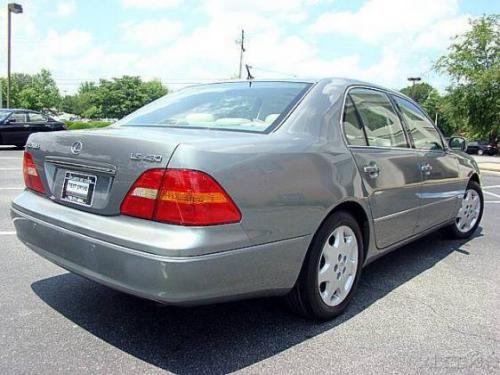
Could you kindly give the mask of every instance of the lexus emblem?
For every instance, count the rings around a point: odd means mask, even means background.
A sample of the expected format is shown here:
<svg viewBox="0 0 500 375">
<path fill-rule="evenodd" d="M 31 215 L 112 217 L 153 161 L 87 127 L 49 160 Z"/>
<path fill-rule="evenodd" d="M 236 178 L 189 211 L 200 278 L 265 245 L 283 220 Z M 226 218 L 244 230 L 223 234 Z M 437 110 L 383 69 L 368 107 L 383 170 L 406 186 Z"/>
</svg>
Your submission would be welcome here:
<svg viewBox="0 0 500 375">
<path fill-rule="evenodd" d="M 74 142 L 71 147 L 71 152 L 76 155 L 78 155 L 81 151 L 83 148 L 83 143 L 79 141 L 75 142 Z"/>
</svg>

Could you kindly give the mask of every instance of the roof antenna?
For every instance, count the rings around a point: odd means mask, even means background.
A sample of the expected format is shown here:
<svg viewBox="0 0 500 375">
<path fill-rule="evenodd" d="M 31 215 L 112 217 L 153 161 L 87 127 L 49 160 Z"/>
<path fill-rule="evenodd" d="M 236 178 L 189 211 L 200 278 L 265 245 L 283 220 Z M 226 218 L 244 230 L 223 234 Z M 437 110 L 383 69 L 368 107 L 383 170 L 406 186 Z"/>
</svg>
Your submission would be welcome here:
<svg viewBox="0 0 500 375">
<path fill-rule="evenodd" d="M 249 80 L 253 80 L 254 78 L 255 77 L 251 74 L 250 69 L 253 67 L 246 64 L 245 65 L 247 72 L 247 78 L 245 79 Z"/>
</svg>

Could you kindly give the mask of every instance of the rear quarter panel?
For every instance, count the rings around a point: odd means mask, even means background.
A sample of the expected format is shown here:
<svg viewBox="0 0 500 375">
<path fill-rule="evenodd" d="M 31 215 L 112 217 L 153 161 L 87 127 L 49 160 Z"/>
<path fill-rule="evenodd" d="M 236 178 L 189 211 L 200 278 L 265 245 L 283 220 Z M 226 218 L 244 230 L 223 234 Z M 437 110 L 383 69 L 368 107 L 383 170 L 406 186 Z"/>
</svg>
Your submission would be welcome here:
<svg viewBox="0 0 500 375">
<path fill-rule="evenodd" d="M 205 171 L 214 177 L 230 195 L 242 212 L 242 226 L 254 244 L 258 244 L 313 234 L 333 207 L 345 200 L 359 199 L 365 205 L 359 175 L 350 153 L 342 149 L 335 150 L 327 143 L 318 143 L 313 137 L 274 134 L 264 135 L 258 143 L 226 146 L 219 144 L 206 145 L 201 149 L 187 145 L 180 145 L 174 154 L 169 164 L 169 168 L 189 168 Z"/>
</svg>

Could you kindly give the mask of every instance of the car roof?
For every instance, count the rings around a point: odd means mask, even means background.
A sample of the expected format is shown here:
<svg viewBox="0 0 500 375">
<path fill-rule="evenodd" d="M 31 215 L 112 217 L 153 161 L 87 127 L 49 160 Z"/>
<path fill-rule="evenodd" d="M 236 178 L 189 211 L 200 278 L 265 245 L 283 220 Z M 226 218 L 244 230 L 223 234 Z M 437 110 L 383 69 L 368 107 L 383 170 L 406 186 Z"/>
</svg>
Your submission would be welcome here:
<svg viewBox="0 0 500 375">
<path fill-rule="evenodd" d="M 22 112 L 36 113 L 40 113 L 39 111 L 29 110 L 30 109 L 14 108 L 0 108 L 0 111 L 8 111 L 13 113 Z"/>
<path fill-rule="evenodd" d="M 278 78 L 252 79 L 251 82 L 273 82 L 306 83 L 310 84 L 323 83 L 333 83 L 343 89 L 345 89 L 351 86 L 364 86 L 378 89 L 390 92 L 391 93 L 408 99 L 413 102 L 413 99 L 412 99 L 400 92 L 380 85 L 371 83 L 364 81 L 350 78 L 340 77 L 309 78 L 295 77 L 293 78 Z M 234 80 L 229 80 L 217 81 L 200 84 L 199 85 L 221 84 L 228 83 L 249 82 L 249 80 L 239 79 Z"/>
</svg>

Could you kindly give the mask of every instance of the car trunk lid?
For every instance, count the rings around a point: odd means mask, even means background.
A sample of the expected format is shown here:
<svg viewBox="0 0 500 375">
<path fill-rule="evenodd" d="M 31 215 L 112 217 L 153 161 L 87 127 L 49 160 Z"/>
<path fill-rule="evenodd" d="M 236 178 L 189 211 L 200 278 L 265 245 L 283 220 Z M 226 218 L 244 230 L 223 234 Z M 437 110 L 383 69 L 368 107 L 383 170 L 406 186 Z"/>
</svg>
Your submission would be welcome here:
<svg viewBox="0 0 500 375">
<path fill-rule="evenodd" d="M 153 168 L 165 168 L 178 143 L 174 137 L 165 132 L 149 128 L 141 129 L 113 127 L 106 129 L 58 132 L 47 134 L 39 133 L 30 137 L 26 150 L 32 154 L 41 176 L 45 183 L 47 196 L 58 203 L 86 211 L 106 215 L 116 215 L 120 213 L 120 206 L 129 189 L 138 177 L 146 170 Z"/>
</svg>

